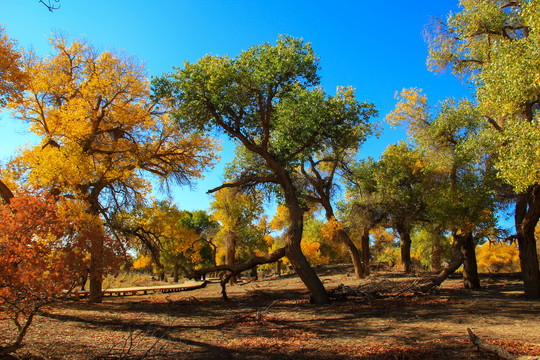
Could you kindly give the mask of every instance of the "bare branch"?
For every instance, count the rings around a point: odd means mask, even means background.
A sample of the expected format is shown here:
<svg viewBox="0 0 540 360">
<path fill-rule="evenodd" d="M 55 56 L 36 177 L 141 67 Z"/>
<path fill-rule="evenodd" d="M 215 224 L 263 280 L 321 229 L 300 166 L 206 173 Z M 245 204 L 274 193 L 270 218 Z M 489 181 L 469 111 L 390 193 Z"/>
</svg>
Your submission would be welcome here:
<svg viewBox="0 0 540 360">
<path fill-rule="evenodd" d="M 56 5 L 53 3 L 58 3 L 61 1 L 59 0 L 48 0 L 45 2 L 44 0 L 40 0 L 39 3 L 43 4 L 46 8 L 47 7 L 50 12 L 52 12 L 55 10 L 59 9 L 61 6 L 62 5 Z"/>
</svg>

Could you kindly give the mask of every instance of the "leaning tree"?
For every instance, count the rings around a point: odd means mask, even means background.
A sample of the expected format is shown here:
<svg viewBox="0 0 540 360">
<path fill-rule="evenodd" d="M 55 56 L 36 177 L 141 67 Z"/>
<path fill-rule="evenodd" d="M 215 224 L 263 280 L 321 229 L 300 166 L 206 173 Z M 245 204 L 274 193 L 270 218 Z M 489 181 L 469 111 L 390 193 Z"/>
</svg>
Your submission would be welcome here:
<svg viewBox="0 0 540 360">
<path fill-rule="evenodd" d="M 267 43 L 252 47 L 233 58 L 226 56 L 206 56 L 195 63 L 187 63 L 173 73 L 154 80 L 155 97 L 168 99 L 175 110 L 174 115 L 181 127 L 208 132 L 220 130 L 230 138 L 243 146 L 243 171 L 239 172 L 233 181 L 224 184 L 213 191 L 226 187 L 272 186 L 278 189 L 290 213 L 290 225 L 287 231 L 287 244 L 259 261 L 275 261 L 284 255 L 288 257 L 293 267 L 309 290 L 315 303 L 324 304 L 329 300 L 326 290 L 303 254 L 300 246 L 303 228 L 303 215 L 307 208 L 302 189 L 298 187 L 294 179 L 299 167 L 311 155 L 326 149 L 340 146 L 352 136 L 366 132 L 368 121 L 373 112 L 373 105 L 358 102 L 351 88 L 339 88 L 335 96 L 329 96 L 319 87 L 318 60 L 309 43 L 287 36 L 281 36 L 274 46 Z"/>
</svg>

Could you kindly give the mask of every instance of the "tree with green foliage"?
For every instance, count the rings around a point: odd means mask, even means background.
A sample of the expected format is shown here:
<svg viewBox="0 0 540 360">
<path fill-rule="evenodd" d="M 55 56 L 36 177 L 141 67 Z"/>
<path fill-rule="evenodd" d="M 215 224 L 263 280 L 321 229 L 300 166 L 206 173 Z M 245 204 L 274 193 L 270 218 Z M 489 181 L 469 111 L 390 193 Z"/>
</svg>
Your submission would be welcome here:
<svg viewBox="0 0 540 360">
<path fill-rule="evenodd" d="M 461 11 L 449 14 L 445 21 L 437 21 L 427 32 L 430 49 L 428 63 L 431 69 L 437 71 L 450 69 L 458 76 L 468 79 L 475 88 L 479 111 L 491 126 L 486 137 L 491 141 L 492 151 L 497 155 L 494 164 L 499 171 L 499 176 L 514 187 L 517 193 L 515 215 L 515 224 L 520 254 L 520 259 L 526 297 L 540 298 L 540 274 L 534 230 L 540 218 L 540 164 L 538 150 L 540 143 L 540 129 L 538 124 L 540 101 L 540 4 L 538 0 L 505 1 L 501 0 L 478 1 L 461 0 Z"/>
<path fill-rule="evenodd" d="M 477 241 L 495 228 L 495 215 L 498 205 L 494 195 L 498 184 L 494 170 L 489 165 L 490 158 L 482 149 L 482 143 L 478 141 L 487 125 L 482 121 L 477 108 L 471 102 L 464 100 L 457 103 L 451 99 L 441 102 L 433 114 L 429 108 L 426 96 L 416 89 L 409 89 L 402 92 L 395 110 L 388 115 L 388 119 L 392 125 L 406 124 L 410 139 L 423 154 L 420 165 L 429 176 L 425 176 L 423 196 L 426 206 L 425 218 L 435 226 L 451 232 L 455 241 L 460 242 L 464 261 L 464 288 L 479 288 L 480 284 L 476 264 L 475 249 Z"/>
<path fill-rule="evenodd" d="M 412 149 L 405 142 L 388 146 L 377 163 L 371 159 L 364 160 L 355 166 L 350 167 L 351 172 L 348 178 L 348 196 L 352 201 L 350 212 L 352 216 L 351 220 L 358 222 L 364 227 L 365 236 L 369 236 L 369 232 L 373 227 L 382 226 L 395 229 L 399 235 L 401 246 L 401 263 L 405 272 L 411 272 L 411 232 L 416 222 L 422 219 L 424 208 L 422 189 L 423 176 L 420 159 L 420 153 Z"/>
<path fill-rule="evenodd" d="M 196 265 L 197 268 L 216 265 L 216 247 L 214 240 L 219 229 L 219 223 L 214 220 L 212 216 L 203 210 L 190 211 L 184 210 L 181 217 L 180 222 L 181 225 L 188 228 L 193 229 L 198 236 L 198 241 L 200 244 L 200 257 L 199 261 Z"/>
<path fill-rule="evenodd" d="M 167 98 L 175 110 L 173 114 L 182 128 L 211 132 L 220 130 L 246 149 L 245 168 L 234 181 L 225 184 L 213 191 L 226 187 L 271 185 L 278 188 L 289 211 L 291 225 L 287 231 L 287 241 L 285 246 L 266 257 L 266 261 L 275 261 L 286 254 L 295 270 L 309 290 L 315 303 L 323 304 L 329 301 L 325 288 L 302 253 L 300 245 L 303 231 L 303 217 L 306 207 L 302 192 L 297 186 L 293 176 L 301 163 L 305 162 L 308 156 L 329 148 L 338 148 L 349 142 L 349 138 L 364 130 L 367 122 L 373 112 L 373 104 L 358 103 L 352 88 L 340 87 L 335 96 L 329 96 L 319 87 L 318 60 L 309 43 L 287 36 L 280 36 L 275 45 L 265 44 L 251 47 L 234 58 L 226 56 L 206 56 L 195 63 L 186 63 L 174 73 L 154 80 L 154 90 L 156 98 Z"/>
<path fill-rule="evenodd" d="M 366 134 L 360 133 L 361 138 L 358 138 L 350 144 L 348 149 L 332 149 L 332 152 L 323 155 L 318 158 L 309 157 L 308 161 L 308 165 L 301 164 L 301 173 L 306 184 L 306 188 L 308 191 L 307 197 L 308 201 L 319 205 L 324 209 L 327 222 L 335 223 L 333 227 L 333 231 L 328 235 L 334 242 L 341 243 L 346 246 L 354 266 L 356 276 L 360 278 L 364 276 L 364 269 L 360 252 L 352 240 L 350 235 L 350 231 L 346 228 L 336 219 L 336 215 L 334 210 L 333 199 L 336 185 L 335 180 L 338 174 L 339 169 L 345 166 L 348 162 L 352 161 L 352 152 L 359 147 L 363 141 Z"/>
</svg>

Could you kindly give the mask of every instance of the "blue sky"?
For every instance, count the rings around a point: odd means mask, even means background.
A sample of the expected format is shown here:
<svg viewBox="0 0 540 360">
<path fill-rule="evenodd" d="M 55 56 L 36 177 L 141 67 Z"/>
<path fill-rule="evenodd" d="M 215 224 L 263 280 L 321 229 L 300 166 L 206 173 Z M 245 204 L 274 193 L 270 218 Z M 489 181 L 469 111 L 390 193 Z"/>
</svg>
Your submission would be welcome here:
<svg viewBox="0 0 540 360">
<path fill-rule="evenodd" d="M 156 76 L 180 66 L 187 60 L 194 62 L 206 54 L 235 56 L 243 49 L 265 42 L 274 42 L 280 34 L 288 34 L 311 42 L 314 50 L 320 58 L 322 85 L 329 94 L 334 93 L 338 84 L 356 87 L 359 100 L 373 101 L 380 112 L 380 120 L 394 108 L 394 93 L 408 87 L 423 88 L 432 104 L 447 97 L 462 97 L 469 94 L 469 89 L 450 74 L 436 74 L 429 72 L 426 66 L 427 48 L 422 35 L 424 27 L 434 17 L 445 17 L 449 11 L 457 11 L 458 0 L 386 1 L 333 1 L 193 0 L 161 0 L 155 1 L 129 0 L 60 0 L 61 8 L 52 13 L 36 0 L 0 0 L 0 23 L 11 37 L 24 47 L 44 56 L 51 52 L 48 39 L 53 32 L 61 32 L 73 37 L 84 38 L 100 50 L 116 49 L 144 61 L 149 74 Z M 231 156 L 232 147 L 225 143 L 221 164 L 206 176 L 205 180 L 195 182 L 193 191 L 186 187 L 173 190 L 174 201 L 183 209 L 207 209 L 211 198 L 204 193 L 221 183 L 223 165 Z M 32 139 L 23 125 L 4 112 L 0 121 L 0 164 L 5 163 L 17 148 Z M 360 155 L 378 157 L 387 145 L 405 138 L 404 130 L 385 127 L 383 135 L 366 143 Z"/>
</svg>

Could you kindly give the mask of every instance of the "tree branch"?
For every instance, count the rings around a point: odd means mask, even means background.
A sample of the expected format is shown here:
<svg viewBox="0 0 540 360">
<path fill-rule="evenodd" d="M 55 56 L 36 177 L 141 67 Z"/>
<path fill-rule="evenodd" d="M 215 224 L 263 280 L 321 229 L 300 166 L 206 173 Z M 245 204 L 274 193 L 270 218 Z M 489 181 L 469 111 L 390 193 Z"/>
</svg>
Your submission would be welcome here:
<svg viewBox="0 0 540 360">
<path fill-rule="evenodd" d="M 62 6 L 60 5 L 56 5 L 49 0 L 47 0 L 47 4 L 44 0 L 40 0 L 39 3 L 43 4 L 46 8 L 47 7 L 50 12 L 52 12 L 55 10 L 59 9 Z M 55 2 L 55 3 L 59 3 L 61 1 L 59 0 L 51 0 Z"/>
<path fill-rule="evenodd" d="M 215 188 L 208 190 L 207 194 L 213 193 L 225 188 L 237 187 L 250 185 L 254 184 L 271 183 L 278 183 L 278 179 L 276 175 L 263 176 L 259 176 L 253 175 L 241 179 L 235 182 L 231 183 L 225 183 Z"/>
<path fill-rule="evenodd" d="M 229 300 L 226 294 L 226 284 L 232 277 L 237 275 L 244 271 L 251 269 L 259 265 L 271 263 L 275 262 L 282 258 L 286 255 L 286 247 L 282 247 L 269 254 L 261 256 L 252 255 L 251 259 L 242 264 L 232 265 L 222 265 L 216 266 L 195 270 L 191 273 L 187 273 L 185 277 L 192 278 L 200 278 L 202 275 L 213 272 L 227 271 L 228 273 L 224 276 L 222 278 L 220 282 L 222 289 L 222 295 L 225 300 Z"/>
</svg>

